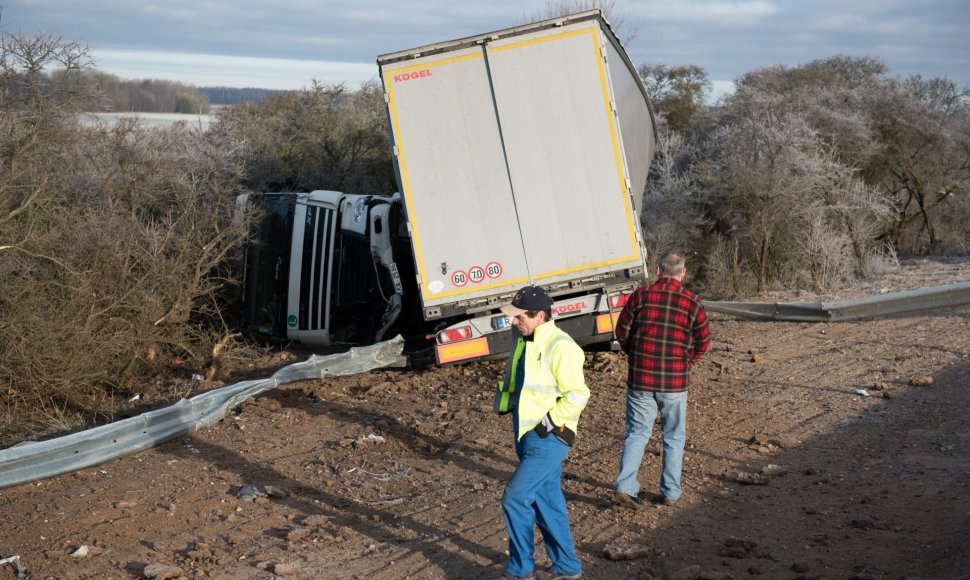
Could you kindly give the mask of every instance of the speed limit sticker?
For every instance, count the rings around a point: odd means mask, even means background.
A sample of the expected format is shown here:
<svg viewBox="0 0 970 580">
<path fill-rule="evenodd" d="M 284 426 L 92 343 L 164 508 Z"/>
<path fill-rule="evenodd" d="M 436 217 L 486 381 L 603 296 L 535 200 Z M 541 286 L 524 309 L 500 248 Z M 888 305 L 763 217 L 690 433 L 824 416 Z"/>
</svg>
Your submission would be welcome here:
<svg viewBox="0 0 970 580">
<path fill-rule="evenodd" d="M 468 276 L 463 270 L 457 270 L 452 273 L 451 280 L 453 285 L 457 287 L 462 287 L 466 285 L 468 281 Z"/>
<path fill-rule="evenodd" d="M 479 266 L 474 266 L 468 270 L 468 277 L 471 282 L 476 284 L 481 282 L 485 277 L 485 271 Z"/>
<path fill-rule="evenodd" d="M 494 279 L 500 277 L 503 272 L 503 268 L 500 263 L 494 261 L 487 264 L 485 270 L 486 275 L 490 278 Z"/>
</svg>

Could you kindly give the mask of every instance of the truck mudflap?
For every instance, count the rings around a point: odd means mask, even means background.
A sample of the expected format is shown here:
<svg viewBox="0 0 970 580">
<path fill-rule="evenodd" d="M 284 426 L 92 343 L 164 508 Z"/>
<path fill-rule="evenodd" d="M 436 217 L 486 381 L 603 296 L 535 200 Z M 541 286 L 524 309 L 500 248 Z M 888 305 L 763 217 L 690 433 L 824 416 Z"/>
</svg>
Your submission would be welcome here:
<svg viewBox="0 0 970 580">
<path fill-rule="evenodd" d="M 511 319 L 500 313 L 492 313 L 459 322 L 439 331 L 435 336 L 435 358 L 438 365 L 445 365 L 505 357 L 512 348 Z M 572 336 L 580 346 L 599 343 L 615 343 L 614 330 L 619 313 L 633 291 L 633 286 L 619 291 L 601 294 L 592 294 L 556 301 L 553 306 L 553 319 L 560 328 Z"/>
</svg>

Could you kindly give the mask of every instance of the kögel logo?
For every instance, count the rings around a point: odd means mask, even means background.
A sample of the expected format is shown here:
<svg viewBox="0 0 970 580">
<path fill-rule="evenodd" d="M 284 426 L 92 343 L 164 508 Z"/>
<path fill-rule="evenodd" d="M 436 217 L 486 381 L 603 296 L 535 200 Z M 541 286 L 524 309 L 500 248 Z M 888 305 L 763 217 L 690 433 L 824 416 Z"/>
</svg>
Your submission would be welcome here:
<svg viewBox="0 0 970 580">
<path fill-rule="evenodd" d="M 552 313 L 555 314 L 563 314 L 563 313 L 579 311 L 585 309 L 588 305 L 584 302 L 579 302 L 556 307 L 552 307 Z"/>
<path fill-rule="evenodd" d="M 412 80 L 417 78 L 431 76 L 432 74 L 430 69 L 421 69 L 423 70 L 402 73 L 400 74 L 395 74 L 393 77 L 393 81 L 394 83 L 405 81 Z"/>
</svg>

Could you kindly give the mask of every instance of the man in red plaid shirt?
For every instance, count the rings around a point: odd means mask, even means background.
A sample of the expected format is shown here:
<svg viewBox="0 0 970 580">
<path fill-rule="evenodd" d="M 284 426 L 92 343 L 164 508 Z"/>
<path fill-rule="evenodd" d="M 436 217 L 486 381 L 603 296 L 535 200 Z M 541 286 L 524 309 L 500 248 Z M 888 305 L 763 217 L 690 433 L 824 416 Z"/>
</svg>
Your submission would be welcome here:
<svg viewBox="0 0 970 580">
<path fill-rule="evenodd" d="M 637 476 L 656 416 L 660 415 L 663 452 L 663 467 L 660 484 L 661 496 L 656 500 L 666 504 L 674 503 L 681 496 L 681 477 L 683 452 L 686 435 L 686 406 L 689 372 L 691 367 L 710 347 L 709 328 L 704 306 L 695 294 L 681 285 L 686 272 L 684 256 L 669 251 L 660 258 L 657 270 L 658 280 L 650 286 L 641 287 L 630 298 L 618 318 L 616 334 L 621 347 L 628 356 L 626 434 L 613 500 L 616 505 L 633 508 L 640 506 L 638 496 L 640 485 Z"/>
</svg>

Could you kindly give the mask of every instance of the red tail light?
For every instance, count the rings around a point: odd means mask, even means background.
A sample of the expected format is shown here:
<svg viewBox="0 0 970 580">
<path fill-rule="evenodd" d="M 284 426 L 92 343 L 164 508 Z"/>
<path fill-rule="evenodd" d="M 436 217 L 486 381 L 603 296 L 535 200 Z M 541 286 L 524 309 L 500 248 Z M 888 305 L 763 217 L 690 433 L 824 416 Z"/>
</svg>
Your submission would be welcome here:
<svg viewBox="0 0 970 580">
<path fill-rule="evenodd" d="M 625 306 L 629 299 L 632 294 L 626 293 L 620 294 L 610 297 L 610 309 L 619 309 Z"/>
<path fill-rule="evenodd" d="M 439 333 L 439 339 L 441 343 L 447 343 L 465 340 L 471 338 L 472 334 L 470 326 L 464 326 L 456 328 L 447 329 Z"/>
</svg>

